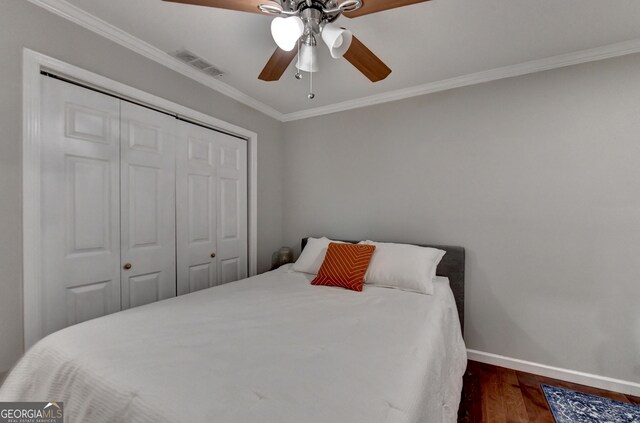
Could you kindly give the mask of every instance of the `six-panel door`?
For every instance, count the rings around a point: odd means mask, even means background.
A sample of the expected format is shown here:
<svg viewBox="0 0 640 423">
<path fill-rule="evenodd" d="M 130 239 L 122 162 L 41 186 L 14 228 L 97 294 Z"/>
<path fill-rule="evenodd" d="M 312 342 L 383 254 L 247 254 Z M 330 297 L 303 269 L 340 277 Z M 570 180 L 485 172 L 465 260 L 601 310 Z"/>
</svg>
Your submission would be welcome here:
<svg viewBox="0 0 640 423">
<path fill-rule="evenodd" d="M 217 214 L 218 207 L 217 194 L 218 150 L 216 138 L 216 132 L 180 121 L 179 126 L 180 139 L 178 143 L 176 184 L 177 208 L 177 283 L 178 295 L 212 287 L 218 284 L 217 265 Z"/>
<path fill-rule="evenodd" d="M 171 116 L 80 87 L 47 77 L 42 77 L 41 133 L 42 137 L 41 183 L 42 201 L 42 322 L 44 335 L 77 323 L 114 312 L 247 277 L 247 148 L 244 140 L 180 121 Z"/>
<path fill-rule="evenodd" d="M 42 296 L 43 336 L 65 327 L 120 310 L 120 266 L 119 117 L 120 101 L 116 99 L 43 76 L 42 87 L 41 133 L 42 137 L 41 165 L 42 219 Z"/>
<path fill-rule="evenodd" d="M 176 118 L 126 102 L 121 102 L 121 190 L 121 274 L 122 310 L 176 296 L 175 224 L 175 168 Z"/>
<path fill-rule="evenodd" d="M 227 283 L 246 278 L 248 265 L 247 238 L 247 152 L 246 143 L 226 134 L 218 133 L 217 137 L 219 149 L 218 192 L 219 206 L 218 225 L 218 272 L 220 283 Z"/>
<path fill-rule="evenodd" d="M 228 135 L 183 122 L 179 124 L 180 140 L 178 144 L 176 185 L 177 207 L 177 282 L 179 295 L 242 279 L 247 277 L 247 189 L 246 142 Z"/>
</svg>

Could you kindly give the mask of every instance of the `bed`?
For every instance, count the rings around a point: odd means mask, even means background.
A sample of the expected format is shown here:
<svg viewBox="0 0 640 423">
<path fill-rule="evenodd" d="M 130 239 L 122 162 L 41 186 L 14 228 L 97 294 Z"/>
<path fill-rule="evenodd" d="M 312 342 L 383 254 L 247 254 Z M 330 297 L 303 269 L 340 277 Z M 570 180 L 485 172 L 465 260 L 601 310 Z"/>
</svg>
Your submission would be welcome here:
<svg viewBox="0 0 640 423">
<path fill-rule="evenodd" d="M 464 291 L 464 250 L 458 247 L 439 247 L 448 251 L 439 267 L 433 296 L 368 286 L 361 294 L 339 288 L 311 286 L 312 275 L 292 271 L 291 264 L 258 276 L 88 321 L 57 332 L 35 344 L 14 368 L 0 389 L 0 401 L 64 401 L 65 422 L 175 422 L 354 423 L 455 422 L 466 364 L 466 354 L 461 328 L 463 307 L 455 307 Z"/>
</svg>

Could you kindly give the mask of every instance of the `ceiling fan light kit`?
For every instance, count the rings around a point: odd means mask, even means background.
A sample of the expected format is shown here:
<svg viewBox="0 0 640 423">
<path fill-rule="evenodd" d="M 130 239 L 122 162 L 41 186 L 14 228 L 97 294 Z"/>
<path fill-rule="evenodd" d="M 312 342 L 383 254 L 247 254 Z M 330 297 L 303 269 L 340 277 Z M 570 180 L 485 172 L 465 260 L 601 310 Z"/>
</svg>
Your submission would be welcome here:
<svg viewBox="0 0 640 423">
<path fill-rule="evenodd" d="M 301 47 L 300 52 L 299 59 L 296 66 L 299 70 L 311 73 L 319 71 L 319 68 L 317 54 L 317 47 L 315 43 L 312 45 L 303 43 Z"/>
<path fill-rule="evenodd" d="M 350 47 L 353 37 L 351 32 L 332 23 L 327 23 L 322 30 L 322 38 L 329 49 L 332 58 L 337 59 L 342 57 Z"/>
<path fill-rule="evenodd" d="M 392 70 L 348 30 L 333 23 L 341 16 L 354 18 L 387 10 L 424 2 L 429 0 L 163 0 L 170 2 L 189 4 L 276 16 L 271 25 L 272 36 L 278 47 L 260 74 L 259 79 L 265 81 L 278 81 L 298 54 L 296 79 L 301 79 L 300 70 L 311 73 L 319 71 L 317 52 L 317 41 L 320 37 L 327 46 L 333 59 L 338 59 L 343 57 L 371 81 L 376 82 L 383 80 L 391 74 Z M 310 99 L 316 96 L 309 94 Z"/>
<path fill-rule="evenodd" d="M 305 28 L 303 21 L 297 16 L 293 16 L 289 17 L 277 17 L 272 21 L 271 28 L 272 36 L 278 47 L 285 51 L 292 51 L 296 46 L 298 39 L 303 35 Z"/>
</svg>

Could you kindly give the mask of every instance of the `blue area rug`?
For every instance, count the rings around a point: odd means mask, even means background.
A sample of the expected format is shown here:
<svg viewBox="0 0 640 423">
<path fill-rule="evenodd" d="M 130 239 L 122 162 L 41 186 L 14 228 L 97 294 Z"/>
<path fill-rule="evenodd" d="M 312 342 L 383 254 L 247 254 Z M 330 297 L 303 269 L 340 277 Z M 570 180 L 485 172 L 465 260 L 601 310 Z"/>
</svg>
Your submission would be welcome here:
<svg viewBox="0 0 640 423">
<path fill-rule="evenodd" d="M 640 423 L 640 406 L 621 402 L 602 397 L 587 394 L 552 386 L 541 384 L 542 388 L 550 408 L 557 423 Z"/>
</svg>

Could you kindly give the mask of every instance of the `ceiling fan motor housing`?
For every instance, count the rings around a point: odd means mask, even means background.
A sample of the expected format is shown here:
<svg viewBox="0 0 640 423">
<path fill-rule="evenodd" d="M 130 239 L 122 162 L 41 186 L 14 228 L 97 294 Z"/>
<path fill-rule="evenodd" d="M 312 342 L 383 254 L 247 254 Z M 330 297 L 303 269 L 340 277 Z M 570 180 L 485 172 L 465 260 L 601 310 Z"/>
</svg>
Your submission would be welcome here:
<svg viewBox="0 0 640 423">
<path fill-rule="evenodd" d="M 280 4 L 282 8 L 282 14 L 289 15 L 298 15 L 303 16 L 303 11 L 310 9 L 318 10 L 321 14 L 321 22 L 334 22 L 342 13 L 349 12 L 359 9 L 362 5 L 362 0 L 344 0 L 340 2 L 337 0 L 281 0 Z"/>
<path fill-rule="evenodd" d="M 313 7 L 309 7 L 302 10 L 301 9 L 300 16 L 305 26 L 305 32 L 303 36 L 303 40 L 306 44 L 311 45 L 315 45 L 315 41 L 313 38 L 321 32 L 321 26 L 323 23 L 323 12 Z"/>
</svg>

